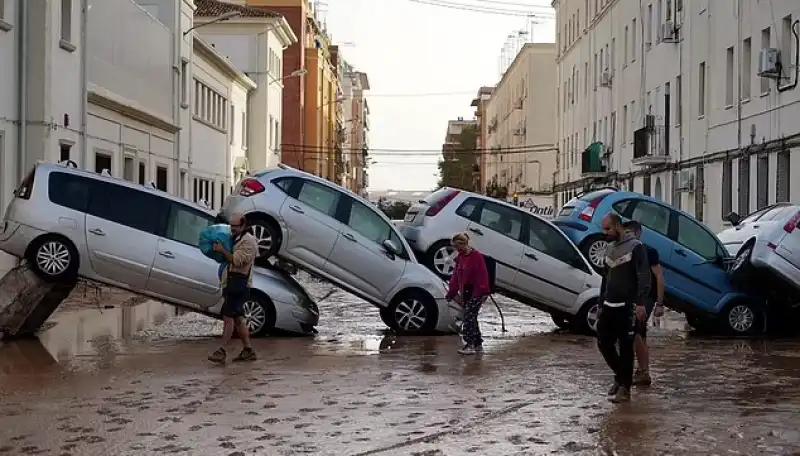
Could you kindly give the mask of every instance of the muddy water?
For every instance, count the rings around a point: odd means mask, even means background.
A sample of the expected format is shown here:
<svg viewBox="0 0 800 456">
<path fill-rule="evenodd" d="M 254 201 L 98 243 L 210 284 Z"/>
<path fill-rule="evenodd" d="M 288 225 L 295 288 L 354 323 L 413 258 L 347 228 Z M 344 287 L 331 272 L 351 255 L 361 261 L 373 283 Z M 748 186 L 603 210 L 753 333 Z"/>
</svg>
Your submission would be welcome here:
<svg viewBox="0 0 800 456">
<path fill-rule="evenodd" d="M 687 334 L 681 318 L 673 316 L 651 332 L 654 386 L 634 392 L 633 403 L 613 407 L 605 398 L 610 379 L 591 338 L 554 332 L 548 318 L 527 308 L 503 300 L 509 332 L 501 333 L 496 311 L 488 306 L 481 316 L 489 349 L 481 358 L 461 358 L 455 352 L 459 341 L 453 337 L 408 338 L 384 335 L 375 311 L 338 292 L 321 304 L 324 324 L 315 338 L 265 339 L 254 343 L 261 360 L 245 365 L 210 366 L 204 359 L 216 346 L 220 323 L 191 314 L 175 317 L 169 308 L 149 303 L 130 310 L 68 310 L 56 316 L 55 323 L 40 340 L 0 346 L 0 454 L 109 455 L 171 454 L 356 455 L 484 455 L 607 454 L 632 455 L 791 454 L 800 448 L 800 357 L 797 342 L 704 339 Z"/>
</svg>

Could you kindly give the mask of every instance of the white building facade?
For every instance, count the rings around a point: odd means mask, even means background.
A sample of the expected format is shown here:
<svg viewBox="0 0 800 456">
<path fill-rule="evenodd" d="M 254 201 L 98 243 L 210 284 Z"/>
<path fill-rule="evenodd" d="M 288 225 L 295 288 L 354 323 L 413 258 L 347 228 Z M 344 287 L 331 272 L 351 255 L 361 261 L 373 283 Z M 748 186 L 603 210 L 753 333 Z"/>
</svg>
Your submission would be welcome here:
<svg viewBox="0 0 800 456">
<path fill-rule="evenodd" d="M 557 13 L 559 158 L 557 184 L 559 206 L 590 185 L 614 185 L 656 197 L 697 217 L 716 232 L 724 228 L 723 216 L 732 211 L 745 214 L 779 201 L 800 201 L 800 138 L 797 47 L 800 3 L 789 0 L 690 1 L 668 0 L 554 0 Z"/>
<path fill-rule="evenodd" d="M 241 72 L 229 61 L 217 52 L 212 45 L 196 35 L 194 41 L 194 50 L 192 76 L 192 129 L 191 146 L 193 153 L 191 194 L 189 198 L 196 202 L 202 200 L 213 209 L 219 209 L 230 190 L 247 172 L 248 131 L 250 124 L 248 102 L 249 93 L 256 88 L 256 84 Z"/>
<path fill-rule="evenodd" d="M 250 92 L 248 121 L 249 129 L 238 120 L 240 128 L 246 128 L 247 133 L 244 138 L 246 145 L 247 170 L 256 170 L 275 166 L 281 162 L 281 142 L 283 83 L 283 50 L 297 42 L 297 38 L 285 18 L 279 14 L 262 9 L 226 3 L 214 0 L 195 0 L 197 7 L 195 14 L 195 24 L 202 27 L 197 30 L 204 40 L 212 44 L 217 52 L 228 59 L 233 65 L 249 77 L 257 86 Z M 224 22 L 208 23 L 221 14 L 237 12 L 239 17 Z"/>
<path fill-rule="evenodd" d="M 555 43 L 530 43 L 524 45 L 493 91 L 486 105 L 487 138 L 484 143 L 489 152 L 484 164 L 487 168 L 486 179 L 489 186 L 497 185 L 506 188 L 509 194 L 520 193 L 552 194 L 554 174 L 556 170 L 556 160 L 557 122 L 555 116 L 557 101 L 555 93 L 557 82 Z"/>
<path fill-rule="evenodd" d="M 340 185 L 362 196 L 366 196 L 369 184 L 368 167 L 369 162 L 368 158 L 370 122 L 369 118 L 370 114 L 369 106 L 366 97 L 366 92 L 370 90 L 370 85 L 367 73 L 358 71 L 346 62 L 342 62 L 340 73 L 340 79 L 342 94 L 344 137 L 342 142 L 344 169 Z"/>
</svg>

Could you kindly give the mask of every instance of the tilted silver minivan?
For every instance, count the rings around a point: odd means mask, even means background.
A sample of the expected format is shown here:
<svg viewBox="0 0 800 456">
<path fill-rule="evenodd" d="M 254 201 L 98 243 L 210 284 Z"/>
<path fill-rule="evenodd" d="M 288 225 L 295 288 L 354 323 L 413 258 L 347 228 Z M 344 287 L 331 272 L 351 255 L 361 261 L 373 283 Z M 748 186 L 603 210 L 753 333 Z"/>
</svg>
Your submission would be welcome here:
<svg viewBox="0 0 800 456">
<path fill-rule="evenodd" d="M 198 246 L 200 232 L 215 222 L 215 214 L 206 208 L 154 188 L 79 169 L 73 165 L 38 163 L 17 189 L 0 226 L 0 250 L 27 260 L 34 271 L 46 281 L 59 281 L 79 276 L 125 289 L 218 318 L 222 300 L 217 263 L 203 255 Z M 299 333 L 312 333 L 319 319 L 318 306 L 302 286 L 282 270 L 261 267 L 254 270 L 253 291 L 245 308 L 251 332 L 258 336 L 276 329 Z"/>
</svg>

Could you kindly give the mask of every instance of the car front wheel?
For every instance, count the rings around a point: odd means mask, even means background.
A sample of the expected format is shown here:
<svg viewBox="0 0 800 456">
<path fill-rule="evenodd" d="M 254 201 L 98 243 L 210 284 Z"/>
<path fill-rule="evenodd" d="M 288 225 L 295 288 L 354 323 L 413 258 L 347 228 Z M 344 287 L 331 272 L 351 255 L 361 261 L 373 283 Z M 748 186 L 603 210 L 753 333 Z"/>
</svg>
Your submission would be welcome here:
<svg viewBox="0 0 800 456">
<path fill-rule="evenodd" d="M 414 291 L 403 294 L 394 300 L 391 305 L 387 308 L 385 317 L 382 311 L 382 318 L 387 325 L 391 328 L 404 333 L 419 333 L 433 330 L 436 326 L 438 315 L 438 309 L 434 300 L 428 295 L 422 292 Z"/>
<path fill-rule="evenodd" d="M 730 335 L 740 336 L 761 334 L 766 332 L 766 317 L 764 313 L 753 304 L 745 300 L 739 300 L 727 306 L 725 310 L 721 315 L 721 322 L 723 329 L 727 331 Z"/>
<path fill-rule="evenodd" d="M 275 325 L 275 312 L 273 304 L 265 297 L 257 293 L 253 293 L 243 305 L 243 309 L 245 320 L 251 336 L 256 337 L 265 335 L 271 331 Z"/>
<path fill-rule="evenodd" d="M 47 282 L 56 282 L 73 279 L 78 275 L 79 261 L 79 256 L 77 250 L 72 242 L 60 236 L 48 235 L 35 240 L 31 245 L 28 251 L 28 260 L 31 265 L 34 272 L 41 278 Z"/>
<path fill-rule="evenodd" d="M 593 236 L 581 243 L 581 250 L 584 255 L 589 261 L 593 268 L 598 272 L 602 270 L 604 266 L 606 250 L 608 246 L 608 242 L 601 236 Z"/>
<path fill-rule="evenodd" d="M 600 308 L 596 300 L 591 300 L 582 307 L 575 321 L 575 326 L 577 330 L 583 333 L 592 335 L 596 334 Z"/>
</svg>

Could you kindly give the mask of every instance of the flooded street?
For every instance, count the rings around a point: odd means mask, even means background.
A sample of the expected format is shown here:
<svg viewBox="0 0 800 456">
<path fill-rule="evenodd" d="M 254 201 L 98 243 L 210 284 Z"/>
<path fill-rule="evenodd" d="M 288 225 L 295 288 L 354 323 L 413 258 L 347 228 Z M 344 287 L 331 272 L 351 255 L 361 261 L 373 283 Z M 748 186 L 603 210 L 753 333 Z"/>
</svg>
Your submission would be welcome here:
<svg viewBox="0 0 800 456">
<path fill-rule="evenodd" d="M 481 321 L 488 347 L 481 359 L 458 356 L 458 337 L 398 337 L 385 334 L 376 310 L 338 291 L 321 303 L 321 332 L 313 338 L 259 339 L 253 344 L 261 359 L 253 363 L 213 366 L 205 358 L 217 346 L 222 323 L 193 314 L 176 315 L 174 308 L 151 302 L 119 304 L 112 307 L 71 305 L 59 311 L 39 339 L 0 344 L 0 455 L 130 455 L 153 454 L 289 455 L 300 454 L 337 455 L 606 455 L 717 455 L 800 454 L 800 445 L 800 344 L 794 341 L 748 341 L 699 338 L 686 333 L 681 316 L 671 314 L 660 328 L 651 328 L 653 386 L 635 390 L 632 403 L 614 407 L 604 396 L 612 381 L 592 338 L 555 332 L 548 316 L 502 298 L 508 333 L 501 332 L 498 313 L 491 304 L 483 309 Z M 325 285 L 309 287 L 315 296 L 325 295 Z"/>
</svg>

